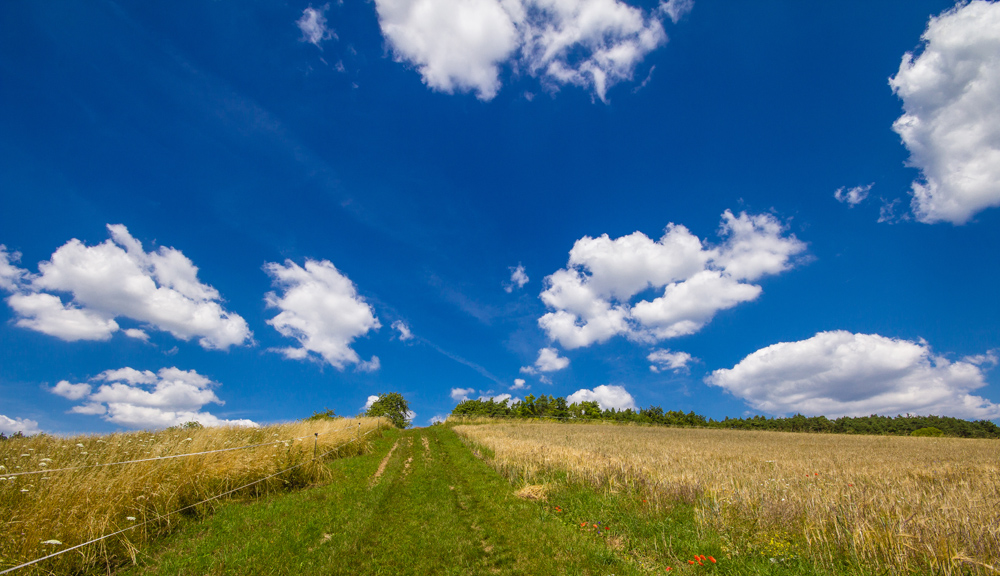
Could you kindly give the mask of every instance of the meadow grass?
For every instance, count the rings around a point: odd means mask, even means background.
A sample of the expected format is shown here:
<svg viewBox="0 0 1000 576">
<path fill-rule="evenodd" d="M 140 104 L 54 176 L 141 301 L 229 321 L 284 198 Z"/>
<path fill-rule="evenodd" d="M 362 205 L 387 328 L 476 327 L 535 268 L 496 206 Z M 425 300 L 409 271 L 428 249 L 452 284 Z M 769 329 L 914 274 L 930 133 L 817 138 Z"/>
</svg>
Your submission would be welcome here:
<svg viewBox="0 0 1000 576">
<path fill-rule="evenodd" d="M 138 566 L 125 570 L 126 574 L 188 576 L 210 574 L 327 575 L 452 575 L 546 575 L 637 576 L 651 573 L 607 544 L 610 533 L 586 532 L 543 501 L 519 498 L 515 487 L 465 447 L 455 433 L 444 426 L 390 432 L 376 441 L 370 454 L 329 462 L 332 480 L 320 486 L 245 503 L 228 503 L 202 522 L 191 523 L 140 553 Z"/>
<path fill-rule="evenodd" d="M 153 538 L 172 530 L 186 517 L 200 517 L 220 504 L 216 501 L 192 507 L 181 514 L 165 515 L 299 464 L 303 465 L 238 492 L 232 496 L 258 496 L 324 481 L 331 477 L 329 468 L 320 462 L 310 462 L 314 454 L 333 451 L 327 458 L 360 454 L 368 444 L 359 437 L 387 423 L 384 419 L 362 418 L 288 423 L 254 428 L 189 428 L 71 437 L 41 435 L 0 441 L 0 571 L 130 526 L 137 528 L 22 570 L 18 574 L 107 572 L 134 559 L 139 549 Z M 253 445 L 263 446 L 202 455 L 109 466 L 92 466 L 98 464 L 162 457 Z M 17 475 L 42 470 L 39 474 Z"/>
<path fill-rule="evenodd" d="M 689 510 L 697 531 L 710 540 L 717 535 L 717 552 L 728 560 L 761 558 L 774 565 L 811 565 L 818 570 L 884 573 L 993 574 L 1000 557 L 1000 446 L 993 440 L 829 435 L 662 428 L 612 425 L 503 422 L 485 425 L 459 425 L 454 430 L 487 453 L 493 466 L 515 483 L 556 482 L 599 489 L 616 501 L 643 502 L 649 509 L 636 508 L 637 522 L 663 527 L 650 519 Z M 637 555 L 649 554 L 649 539 L 636 538 Z M 630 533 L 644 531 L 638 524 Z"/>
</svg>

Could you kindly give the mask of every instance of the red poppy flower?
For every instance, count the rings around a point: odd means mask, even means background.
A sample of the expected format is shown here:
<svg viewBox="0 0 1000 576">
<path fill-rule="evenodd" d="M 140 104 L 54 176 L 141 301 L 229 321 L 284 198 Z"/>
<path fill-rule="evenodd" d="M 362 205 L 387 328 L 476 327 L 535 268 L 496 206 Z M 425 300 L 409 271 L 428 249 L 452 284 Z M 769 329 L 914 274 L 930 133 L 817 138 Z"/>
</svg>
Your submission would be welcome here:
<svg viewBox="0 0 1000 576">
<path fill-rule="evenodd" d="M 715 557 L 709 556 L 708 557 L 708 561 L 709 559 L 712 563 L 716 563 L 716 559 L 713 558 Z"/>
</svg>

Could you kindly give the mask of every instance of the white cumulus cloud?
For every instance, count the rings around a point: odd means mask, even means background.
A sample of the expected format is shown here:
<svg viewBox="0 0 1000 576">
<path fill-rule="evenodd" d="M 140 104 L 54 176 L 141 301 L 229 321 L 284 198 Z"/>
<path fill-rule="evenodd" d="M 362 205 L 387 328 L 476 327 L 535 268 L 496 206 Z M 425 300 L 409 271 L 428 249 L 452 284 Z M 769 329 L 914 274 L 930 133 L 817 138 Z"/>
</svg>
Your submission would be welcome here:
<svg viewBox="0 0 1000 576">
<path fill-rule="evenodd" d="M 244 319 L 221 308 L 219 291 L 197 280 L 198 268 L 179 250 L 162 246 L 156 252 L 145 252 L 140 242 L 131 236 L 124 225 L 107 225 L 111 239 L 95 246 L 87 246 L 77 239 L 72 239 L 53 253 L 50 260 L 38 263 L 39 274 L 30 274 L 23 270 L 11 274 L 3 265 L 10 265 L 11 259 L 6 253 L 0 254 L 0 280 L 14 278 L 0 285 L 14 292 L 6 301 L 18 316 L 17 325 L 70 341 L 83 340 L 107 340 L 120 328 L 114 318 L 128 318 L 142 323 L 147 327 L 167 332 L 182 340 L 198 338 L 201 346 L 207 349 L 223 349 L 246 342 L 252 335 Z M 68 294 L 71 298 L 67 303 L 58 294 Z M 129 336 L 136 337 L 138 329 L 130 329 Z"/>
<path fill-rule="evenodd" d="M 903 102 L 904 114 L 894 122 L 893 127 L 910 153 L 909 164 L 921 170 L 922 178 L 913 182 L 911 207 L 917 219 L 926 223 L 945 221 L 955 224 L 964 224 L 976 213 L 988 207 L 1000 206 L 1000 97 L 1000 3 L 977 0 L 967 3 L 962 2 L 930 20 L 922 36 L 922 53 L 905 53 L 897 74 L 890 79 L 890 86 Z"/>
<path fill-rule="evenodd" d="M 1000 406 L 970 392 L 986 385 L 981 367 L 967 361 L 954 362 L 933 353 L 926 342 L 888 338 L 875 334 L 856 334 L 845 331 L 821 332 L 806 340 L 774 344 L 750 354 L 731 369 L 716 370 L 705 379 L 707 383 L 718 386 L 743 399 L 753 408 L 774 414 L 802 413 L 806 415 L 847 416 L 914 414 L 931 414 L 964 418 L 994 419 L 1000 417 Z"/>
<path fill-rule="evenodd" d="M 399 332 L 399 340 L 404 342 L 413 339 L 413 335 L 411 331 L 407 325 L 401 320 L 396 320 L 398 321 L 393 322 L 391 326 L 393 329 Z"/>
<path fill-rule="evenodd" d="M 13 292 L 17 290 L 26 272 L 15 264 L 20 261 L 21 255 L 19 252 L 9 252 L 4 244 L 0 244 L 0 289 Z"/>
<path fill-rule="evenodd" d="M 520 390 L 530 388 L 526 384 L 525 380 L 520 378 L 514 379 L 514 384 L 510 388 L 510 390 Z"/>
<path fill-rule="evenodd" d="M 857 186 L 849 188 L 843 187 L 837 189 L 834 194 L 834 198 L 839 202 L 848 204 L 849 208 L 852 208 L 866 199 L 870 191 L 875 183 L 871 183 L 863 186 Z"/>
<path fill-rule="evenodd" d="M 672 352 L 668 349 L 654 350 L 647 356 L 647 360 L 651 362 L 650 371 L 657 373 L 669 370 L 675 373 L 685 372 L 689 371 L 688 364 L 695 359 L 688 352 Z"/>
<path fill-rule="evenodd" d="M 379 364 L 376 356 L 365 364 L 351 347 L 353 340 L 381 326 L 371 306 L 358 295 L 355 285 L 330 262 L 307 259 L 304 268 L 287 259 L 285 264 L 269 263 L 263 267 L 283 293 L 270 292 L 264 297 L 268 306 L 280 310 L 279 314 L 266 322 L 284 336 L 297 340 L 300 346 L 283 348 L 278 351 L 291 359 L 305 359 L 314 354 L 333 367 L 342 370 L 349 364 L 357 364 L 361 371 L 377 369 Z"/>
<path fill-rule="evenodd" d="M 19 418 L 11 418 L 4 415 L 0 415 L 0 433 L 7 435 L 15 434 L 19 432 L 25 435 L 33 435 L 41 432 L 37 421 Z"/>
<path fill-rule="evenodd" d="M 538 78 L 551 86 L 574 85 L 592 90 L 600 100 L 605 100 L 608 88 L 621 81 L 631 79 L 636 65 L 650 52 L 667 41 L 660 17 L 667 16 L 674 22 L 691 9 L 692 1 L 672 0 L 649 13 L 618 0 L 375 0 L 382 31 L 397 60 L 415 65 L 428 87 L 445 92 L 472 91 L 482 100 L 491 100 L 501 87 L 500 72 L 503 67 Z"/>
<path fill-rule="evenodd" d="M 728 210 L 723 214 L 719 234 L 724 240 L 718 247 L 708 247 L 682 225 L 669 224 L 661 240 L 655 241 L 639 231 L 613 240 L 606 234 L 596 238 L 583 237 L 571 248 L 568 266 L 545 278 L 546 288 L 539 297 L 551 310 L 537 321 L 550 338 L 568 349 L 584 347 L 621 335 L 642 341 L 654 341 L 695 333 L 711 320 L 717 312 L 757 298 L 762 291 L 760 286 L 749 283 L 763 276 L 777 274 L 790 268 L 796 255 L 805 250 L 805 244 L 787 232 L 782 223 L 769 214 L 734 214 Z M 662 296 L 632 302 L 633 297 L 649 289 L 662 290 Z"/>
<path fill-rule="evenodd" d="M 596 401 L 602 410 L 613 409 L 621 410 L 630 409 L 636 410 L 636 405 L 634 399 L 623 386 L 605 385 L 600 385 L 591 390 L 583 389 L 577 391 L 567 397 L 567 403 L 570 404 L 592 401 Z"/>
<path fill-rule="evenodd" d="M 173 367 L 160 369 L 157 373 L 125 367 L 117 370 L 107 370 L 90 379 L 91 383 L 72 384 L 64 380 L 51 389 L 52 393 L 81 403 L 70 410 L 75 413 L 102 416 L 104 420 L 131 428 L 164 428 L 194 421 L 206 426 L 257 426 L 254 422 L 247 420 L 224 420 L 201 409 L 207 404 L 225 404 L 215 393 L 218 384 L 192 370 L 186 371 Z"/>
<path fill-rule="evenodd" d="M 526 273 L 524 266 L 520 263 L 515 267 L 510 267 L 509 269 L 511 273 L 510 282 L 504 284 L 504 290 L 508 293 L 512 293 L 515 288 L 519 289 L 526 285 L 529 281 L 529 278 Z"/>
<path fill-rule="evenodd" d="M 367 398 L 366 402 L 362 408 L 362 411 L 366 411 L 379 399 L 379 395 L 371 395 Z"/>
<path fill-rule="evenodd" d="M 91 384 L 83 383 L 73 384 L 63 379 L 55 385 L 50 391 L 55 394 L 71 400 L 79 400 L 89 395 L 92 389 Z"/>
<path fill-rule="evenodd" d="M 450 395 L 453 400 L 457 402 L 462 402 L 469 399 L 470 395 L 475 394 L 475 389 L 471 388 L 466 389 L 460 388 L 454 388 L 450 390 Z"/>
<path fill-rule="evenodd" d="M 569 366 L 570 362 L 568 358 L 559 356 L 558 350 L 554 348 L 543 348 L 539 350 L 539 354 L 533 366 L 523 367 L 519 370 L 523 373 L 533 374 L 559 371 Z"/>
<path fill-rule="evenodd" d="M 328 28 L 325 14 L 330 6 L 328 3 L 317 9 L 310 6 L 303 10 L 302 16 L 295 22 L 302 33 L 301 41 L 311 43 L 320 48 L 323 41 L 336 37 L 332 29 Z"/>
</svg>

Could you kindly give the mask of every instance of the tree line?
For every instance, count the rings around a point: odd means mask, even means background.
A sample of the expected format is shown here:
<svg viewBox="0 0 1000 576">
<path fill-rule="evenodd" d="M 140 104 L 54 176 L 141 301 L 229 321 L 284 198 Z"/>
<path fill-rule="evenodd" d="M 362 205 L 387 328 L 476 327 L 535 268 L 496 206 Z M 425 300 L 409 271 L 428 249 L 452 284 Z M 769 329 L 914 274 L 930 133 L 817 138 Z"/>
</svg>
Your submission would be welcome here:
<svg viewBox="0 0 1000 576">
<path fill-rule="evenodd" d="M 563 397 L 543 396 L 529 395 L 516 404 L 509 405 L 508 400 L 472 399 L 461 402 L 452 410 L 452 415 L 521 418 L 553 418 L 583 420 L 603 420 L 665 426 L 747 430 L 882 435 L 910 435 L 917 431 L 931 428 L 940 430 L 944 436 L 967 438 L 1000 438 L 1000 427 L 988 420 L 971 421 L 945 416 L 916 416 L 912 415 L 851 417 L 845 416 L 831 420 L 824 416 L 807 417 L 801 414 L 788 417 L 767 417 L 760 415 L 742 418 L 709 419 L 693 412 L 665 411 L 657 405 L 636 410 L 601 409 L 596 401 L 570 403 Z"/>
</svg>

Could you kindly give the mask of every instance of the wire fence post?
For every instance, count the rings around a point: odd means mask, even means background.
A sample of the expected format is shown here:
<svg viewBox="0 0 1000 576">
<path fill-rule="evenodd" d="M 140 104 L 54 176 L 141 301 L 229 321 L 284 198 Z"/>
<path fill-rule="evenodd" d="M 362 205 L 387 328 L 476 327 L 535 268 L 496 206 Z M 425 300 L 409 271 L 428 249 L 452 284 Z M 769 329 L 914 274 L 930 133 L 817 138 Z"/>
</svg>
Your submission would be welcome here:
<svg viewBox="0 0 1000 576">
<path fill-rule="evenodd" d="M 314 434 L 314 460 L 317 458 L 318 450 L 318 432 Z"/>
</svg>

